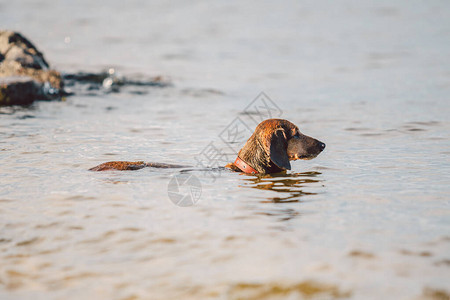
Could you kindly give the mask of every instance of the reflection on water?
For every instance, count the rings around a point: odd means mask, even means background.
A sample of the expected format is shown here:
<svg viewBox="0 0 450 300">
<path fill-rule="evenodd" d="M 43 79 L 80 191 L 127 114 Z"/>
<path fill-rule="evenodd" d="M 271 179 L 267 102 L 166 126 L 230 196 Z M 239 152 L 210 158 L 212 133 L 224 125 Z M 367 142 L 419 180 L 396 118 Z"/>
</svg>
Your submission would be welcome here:
<svg viewBox="0 0 450 300">
<path fill-rule="evenodd" d="M 282 203 L 301 202 L 303 197 L 309 195 L 317 195 L 317 192 L 308 192 L 304 190 L 308 188 L 313 184 L 317 184 L 323 181 L 316 177 L 323 173 L 312 171 L 311 172 L 293 173 L 289 174 L 285 173 L 269 174 L 256 176 L 244 179 L 244 184 L 240 186 L 264 190 L 269 190 L 277 193 L 277 197 L 269 197 L 265 200 L 261 201 L 263 203 Z"/>
</svg>

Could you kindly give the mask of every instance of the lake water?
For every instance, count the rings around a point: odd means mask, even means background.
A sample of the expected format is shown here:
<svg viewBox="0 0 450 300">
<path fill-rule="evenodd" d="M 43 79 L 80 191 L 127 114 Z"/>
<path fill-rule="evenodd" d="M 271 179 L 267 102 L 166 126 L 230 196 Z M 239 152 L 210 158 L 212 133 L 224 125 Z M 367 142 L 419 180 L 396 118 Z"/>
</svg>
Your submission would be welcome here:
<svg viewBox="0 0 450 300">
<path fill-rule="evenodd" d="M 280 3 L 268 1 L 220 1 L 215 3 L 174 1 L 111 1 L 100 4 L 90 1 L 16 1 L 0 2 L 0 27 L 17 30 L 33 41 L 53 67 L 64 72 L 113 70 L 120 75 L 141 79 L 160 76 L 172 83 L 170 87 L 126 87 L 115 93 L 79 93 L 60 102 L 38 102 L 27 108 L 0 108 L 0 299 L 444 299 L 450 298 L 450 98 L 450 4 L 446 1 L 292 1 Z M 148 168 L 132 172 L 89 172 L 88 168 L 110 160 L 141 160 L 198 166 L 198 159 L 213 146 L 233 162 L 238 144 L 227 144 L 222 137 L 237 119 L 253 130 L 260 115 L 242 113 L 262 91 L 280 108 L 273 113 L 298 125 L 301 131 L 328 144 L 326 150 L 314 160 L 292 162 L 292 170 L 285 175 L 254 176 L 225 171 L 217 172 Z M 197 202 L 188 208 L 175 205 L 168 196 L 169 182 L 180 173 L 200 180 L 194 191 Z M 183 186 L 179 193 L 191 192 Z"/>
</svg>

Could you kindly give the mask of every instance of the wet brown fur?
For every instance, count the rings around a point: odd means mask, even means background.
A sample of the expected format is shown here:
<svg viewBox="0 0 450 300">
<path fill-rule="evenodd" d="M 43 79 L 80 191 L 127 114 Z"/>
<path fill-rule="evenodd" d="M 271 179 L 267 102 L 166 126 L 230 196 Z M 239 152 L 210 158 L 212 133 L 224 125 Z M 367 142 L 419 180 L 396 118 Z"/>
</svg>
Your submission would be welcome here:
<svg viewBox="0 0 450 300">
<path fill-rule="evenodd" d="M 112 162 L 107 162 L 99 165 L 88 170 L 93 171 L 97 171 L 118 170 L 122 171 L 127 170 L 138 170 L 146 167 L 163 168 L 179 168 L 188 167 L 186 166 L 179 165 L 160 163 L 148 163 L 141 161 L 134 162 L 122 161 L 110 161 Z"/>
</svg>

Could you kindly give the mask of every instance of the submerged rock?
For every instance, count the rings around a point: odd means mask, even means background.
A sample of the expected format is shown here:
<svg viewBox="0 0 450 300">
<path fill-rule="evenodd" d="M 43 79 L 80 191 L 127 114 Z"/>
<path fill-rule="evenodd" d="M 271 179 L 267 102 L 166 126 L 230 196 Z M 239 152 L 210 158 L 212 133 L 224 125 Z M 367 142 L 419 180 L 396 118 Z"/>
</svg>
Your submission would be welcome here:
<svg viewBox="0 0 450 300">
<path fill-rule="evenodd" d="M 83 94 L 96 95 L 108 93 L 128 92 L 134 94 L 145 94 L 148 87 L 165 87 L 170 86 L 169 82 L 160 76 L 149 78 L 131 78 L 122 76 L 116 73 L 115 69 L 111 68 L 108 70 L 100 73 L 86 72 L 82 72 L 67 74 L 62 74 L 64 83 L 67 88 L 66 92 L 72 91 L 77 94 Z"/>
<path fill-rule="evenodd" d="M 0 76 L 1 82 L 0 105 L 19 105 L 28 104 L 38 99 L 47 100 L 58 98 L 63 94 L 63 81 L 60 73 L 54 70 L 49 69 L 49 65 L 40 51 L 29 41 L 19 33 L 11 31 L 0 31 Z M 19 86 L 26 89 L 21 92 L 17 89 Z"/>
</svg>

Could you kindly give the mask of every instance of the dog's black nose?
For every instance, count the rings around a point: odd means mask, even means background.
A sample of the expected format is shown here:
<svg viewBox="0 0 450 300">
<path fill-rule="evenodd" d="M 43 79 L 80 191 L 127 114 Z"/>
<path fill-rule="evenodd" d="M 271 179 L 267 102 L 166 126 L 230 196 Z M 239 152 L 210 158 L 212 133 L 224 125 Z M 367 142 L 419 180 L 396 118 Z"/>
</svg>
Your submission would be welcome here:
<svg viewBox="0 0 450 300">
<path fill-rule="evenodd" d="M 319 147 L 322 149 L 320 150 L 324 150 L 326 146 L 325 143 L 320 142 L 319 145 Z"/>
</svg>

